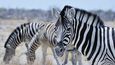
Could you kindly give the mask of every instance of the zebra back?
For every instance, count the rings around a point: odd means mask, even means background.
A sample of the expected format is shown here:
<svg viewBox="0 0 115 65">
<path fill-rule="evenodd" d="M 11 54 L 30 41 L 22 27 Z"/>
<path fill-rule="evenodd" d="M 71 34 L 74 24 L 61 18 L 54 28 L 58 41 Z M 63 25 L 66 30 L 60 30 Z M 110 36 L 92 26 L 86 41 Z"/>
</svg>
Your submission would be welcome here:
<svg viewBox="0 0 115 65">
<path fill-rule="evenodd" d="M 40 28 L 41 28 L 45 25 L 42 23 L 25 23 L 21 25 L 16 28 L 10 35 L 5 43 L 4 48 L 7 48 L 8 44 L 9 45 L 15 49 L 21 42 L 27 42 L 31 40 L 32 38 Z"/>
<path fill-rule="evenodd" d="M 22 34 L 24 31 L 25 28 L 26 30 L 26 26 L 27 28 L 30 23 L 25 23 L 21 25 L 14 30 L 10 35 L 5 43 L 4 48 L 7 48 L 7 44 L 12 44 L 13 39 L 15 39 L 15 38 L 19 41 L 21 42 L 22 38 Z"/>
</svg>

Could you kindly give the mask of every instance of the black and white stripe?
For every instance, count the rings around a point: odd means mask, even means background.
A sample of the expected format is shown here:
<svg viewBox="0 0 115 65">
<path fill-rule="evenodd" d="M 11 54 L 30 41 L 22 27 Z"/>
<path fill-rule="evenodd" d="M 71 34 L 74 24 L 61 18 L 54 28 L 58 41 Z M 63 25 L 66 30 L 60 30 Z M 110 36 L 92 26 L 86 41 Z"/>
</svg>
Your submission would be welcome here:
<svg viewBox="0 0 115 65">
<path fill-rule="evenodd" d="M 51 48 L 54 55 L 54 57 L 56 60 L 58 64 L 59 65 L 59 61 L 58 63 L 57 58 L 55 55 L 55 51 L 54 53 L 53 47 L 57 44 L 54 44 L 55 33 L 54 26 L 55 28 L 55 23 L 45 23 L 44 27 L 43 27 L 37 32 L 36 33 L 30 42 L 29 45 L 26 45 L 28 49 L 27 56 L 29 64 L 33 64 L 33 63 L 35 59 L 34 60 L 35 56 L 35 52 L 40 45 L 42 46 L 43 58 L 42 62 L 43 60 L 42 64 L 45 65 L 46 57 L 47 48 L 50 47 Z M 37 41 L 35 40 L 40 40 L 36 43 L 33 42 L 35 41 Z"/>
<path fill-rule="evenodd" d="M 57 42 L 57 46 L 55 50 L 56 51 L 58 51 L 59 48 L 61 48 L 61 50 L 60 52 L 64 52 L 62 50 L 63 50 L 70 44 L 74 45 L 76 49 L 77 50 L 84 56 L 88 59 L 86 60 L 89 61 L 89 65 L 114 65 L 115 63 L 115 39 L 114 41 L 115 35 L 115 29 L 110 27 L 106 27 L 101 23 L 103 23 L 100 18 L 96 15 L 90 13 L 80 9 L 74 8 L 70 6 L 65 6 L 63 10 L 62 10 L 60 14 L 61 16 L 57 22 L 55 31 L 56 30 L 57 35 L 59 35 L 56 40 L 57 40 L 58 44 Z M 61 32 L 57 30 L 62 30 Z M 83 64 L 85 65 L 85 63 Z M 62 39 L 59 39 L 60 38 Z"/>
<path fill-rule="evenodd" d="M 27 43 L 31 40 L 38 30 L 45 26 L 45 24 L 41 23 L 27 23 L 23 24 L 18 27 L 11 33 L 6 42 L 4 46 L 5 49 L 6 47 L 6 50 L 5 55 L 3 60 L 5 63 L 9 63 L 9 62 L 11 59 L 15 54 L 15 50 L 20 43 L 22 42 L 26 42 Z M 37 40 L 35 41 L 33 42 L 36 43 L 39 41 Z"/>
</svg>

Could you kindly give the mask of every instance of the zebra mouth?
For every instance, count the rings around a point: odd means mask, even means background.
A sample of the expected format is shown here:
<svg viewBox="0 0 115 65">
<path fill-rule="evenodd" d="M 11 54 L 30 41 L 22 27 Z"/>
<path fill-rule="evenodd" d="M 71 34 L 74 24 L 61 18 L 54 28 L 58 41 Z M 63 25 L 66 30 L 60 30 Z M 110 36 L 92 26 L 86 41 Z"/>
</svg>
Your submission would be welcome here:
<svg viewBox="0 0 115 65">
<path fill-rule="evenodd" d="M 59 52 L 57 55 L 57 56 L 62 57 L 63 56 L 63 52 Z"/>
<path fill-rule="evenodd" d="M 58 57 L 62 57 L 64 54 L 64 50 L 56 48 L 55 51 Z"/>
<path fill-rule="evenodd" d="M 7 56 L 9 57 L 6 57 L 2 60 L 6 63 L 4 64 L 8 64 L 10 61 L 12 57 L 13 56 Z"/>
</svg>

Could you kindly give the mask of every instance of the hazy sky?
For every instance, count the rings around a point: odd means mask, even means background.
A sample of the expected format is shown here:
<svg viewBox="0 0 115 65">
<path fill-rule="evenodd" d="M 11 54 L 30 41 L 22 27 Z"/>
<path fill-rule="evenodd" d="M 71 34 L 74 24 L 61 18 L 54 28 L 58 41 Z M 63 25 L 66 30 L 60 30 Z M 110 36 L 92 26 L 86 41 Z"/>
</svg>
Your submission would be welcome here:
<svg viewBox="0 0 115 65">
<path fill-rule="evenodd" d="M 34 9 L 45 9 L 46 10 L 53 7 L 58 7 L 62 9 L 64 6 L 65 5 L 69 5 L 80 8 L 88 10 L 94 10 L 95 9 L 96 10 L 97 9 L 110 10 L 110 9 L 115 11 L 115 0 L 0 0 L 0 7 L 11 8 L 19 8 Z"/>
</svg>

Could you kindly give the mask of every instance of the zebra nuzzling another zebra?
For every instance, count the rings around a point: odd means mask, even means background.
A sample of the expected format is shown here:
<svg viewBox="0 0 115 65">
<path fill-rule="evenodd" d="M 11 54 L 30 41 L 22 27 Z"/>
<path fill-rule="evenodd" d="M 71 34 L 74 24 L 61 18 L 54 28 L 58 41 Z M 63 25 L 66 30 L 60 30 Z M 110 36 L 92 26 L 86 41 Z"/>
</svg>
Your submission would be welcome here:
<svg viewBox="0 0 115 65">
<path fill-rule="evenodd" d="M 108 27 L 104 26 L 102 21 L 97 15 L 89 13 L 89 12 L 79 9 L 71 7 L 72 6 L 65 6 L 62 11 L 61 10 L 60 16 L 56 24 L 56 29 L 55 27 L 56 33 L 57 38 L 55 38 L 57 44 L 55 48 L 56 53 L 57 55 L 61 53 L 64 53 L 64 51 L 69 44 L 74 45 L 75 49 L 79 51 L 82 55 L 86 57 L 88 62 L 88 65 L 115 65 L 115 28 Z M 82 63 L 85 65 L 86 65 L 86 63 Z"/>
</svg>

